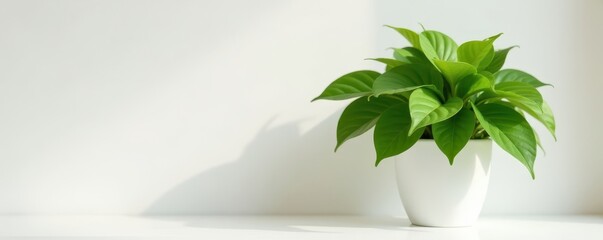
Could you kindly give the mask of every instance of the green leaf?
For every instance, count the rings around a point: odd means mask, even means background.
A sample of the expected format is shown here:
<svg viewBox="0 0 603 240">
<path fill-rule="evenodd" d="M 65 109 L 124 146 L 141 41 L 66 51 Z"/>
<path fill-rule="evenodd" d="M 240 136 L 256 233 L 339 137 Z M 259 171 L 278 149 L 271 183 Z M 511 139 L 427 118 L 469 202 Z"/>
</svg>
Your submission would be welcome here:
<svg viewBox="0 0 603 240">
<path fill-rule="evenodd" d="M 463 148 L 467 144 L 473 133 L 475 122 L 474 113 L 468 109 L 464 108 L 454 116 L 444 121 L 432 125 L 432 133 L 435 141 L 440 150 L 446 155 L 451 165 L 453 164 L 454 158 Z"/>
<path fill-rule="evenodd" d="M 483 103 L 495 101 L 498 101 L 504 98 L 504 97 L 497 95 L 496 92 L 492 89 L 486 89 L 481 93 L 477 95 L 477 97 L 473 102 L 478 104 Z"/>
<path fill-rule="evenodd" d="M 556 128 L 556 126 L 554 116 L 552 111 L 550 107 L 544 100 L 541 106 L 542 114 L 538 116 L 531 115 L 534 117 L 544 125 L 552 135 L 555 140 L 557 140 L 555 132 Z"/>
<path fill-rule="evenodd" d="M 536 141 L 533 130 L 524 117 L 513 109 L 499 104 L 485 104 L 477 106 L 471 104 L 480 123 L 485 130 L 496 143 L 504 150 L 520 161 L 529 171 L 532 177 L 535 178 L 534 171 L 534 163 L 536 155 Z"/>
<path fill-rule="evenodd" d="M 483 70 L 485 71 L 480 71 L 479 74 L 489 79 L 492 85 L 494 85 L 494 76 L 491 72 L 487 71 Z"/>
<path fill-rule="evenodd" d="M 490 80 L 486 77 L 480 74 L 473 74 L 462 79 L 456 84 L 455 91 L 456 96 L 461 97 L 459 98 L 465 99 L 474 94 L 484 90 L 491 89 L 492 87 Z"/>
<path fill-rule="evenodd" d="M 504 69 L 494 74 L 495 82 L 497 84 L 507 82 L 519 82 L 526 83 L 536 88 L 543 86 L 552 85 L 541 82 L 537 79 L 531 75 L 522 71 L 514 69 Z"/>
<path fill-rule="evenodd" d="M 544 102 L 540 93 L 530 84 L 522 82 L 503 82 L 495 85 L 495 92 L 488 92 L 485 96 L 495 99 L 496 98 L 505 98 L 513 105 L 526 112 L 544 125 L 556 140 L 555 129 L 555 122 L 553 114 L 549 106 Z M 484 99 L 481 95 L 480 98 Z"/>
<path fill-rule="evenodd" d="M 468 76 L 476 73 L 477 72 L 476 68 L 469 64 L 461 62 L 455 62 L 443 61 L 435 59 L 434 63 L 442 73 L 450 85 L 451 86 L 455 86 L 457 81 Z"/>
<path fill-rule="evenodd" d="M 434 59 L 437 59 L 447 61 L 456 61 L 457 57 L 457 50 L 458 46 L 451 38 L 444 34 L 440 32 L 434 31 L 423 31 L 419 36 L 421 48 L 424 53 L 429 60 L 433 62 Z"/>
<path fill-rule="evenodd" d="M 495 74 L 495 77 L 498 82 L 495 86 L 496 94 L 504 97 L 509 101 L 542 123 L 556 140 L 555 127 L 555 123 L 554 116 L 551 109 L 543 100 L 542 96 L 536 89 L 536 87 L 547 85 L 543 83 L 526 73 L 518 70 L 510 69 L 505 69 Z"/>
<path fill-rule="evenodd" d="M 388 71 L 393 68 L 407 63 L 395 59 L 381 58 L 370 58 L 367 60 L 371 60 L 379 62 L 386 64 L 386 71 Z"/>
<path fill-rule="evenodd" d="M 518 82 L 503 82 L 495 85 L 495 95 L 507 99 L 510 103 L 533 116 L 542 122 L 543 111 L 541 107 L 543 100 L 541 95 L 535 88 L 530 85 L 526 83 Z"/>
<path fill-rule="evenodd" d="M 409 106 L 412 123 L 408 133 L 409 136 L 417 129 L 432 124 L 443 121 L 455 115 L 463 107 L 463 100 L 457 97 L 452 97 L 444 104 L 440 103 L 437 95 L 433 91 L 425 89 L 418 89 L 413 91 L 409 99 Z"/>
<path fill-rule="evenodd" d="M 526 83 L 514 82 L 508 82 L 504 83 L 501 83 L 495 86 L 495 91 L 496 95 L 502 97 L 506 99 L 512 104 L 544 123 L 542 105 L 543 101 L 542 97 L 538 91 L 534 88 Z"/>
<path fill-rule="evenodd" d="M 391 94 L 403 92 L 425 87 L 431 88 L 441 93 L 443 88 L 443 81 L 439 72 L 427 65 L 417 64 L 406 64 L 394 68 L 378 77 L 374 82 L 373 89 L 375 96 L 378 96 L 384 94 Z"/>
<path fill-rule="evenodd" d="M 483 41 L 487 41 L 491 43 L 492 43 L 500 37 L 503 33 L 500 33 L 498 34 L 487 38 Z"/>
<path fill-rule="evenodd" d="M 373 127 L 383 112 L 392 106 L 404 102 L 399 98 L 385 96 L 383 97 L 375 98 L 363 97 L 356 100 L 349 104 L 342 113 L 337 126 L 337 143 L 335 151 L 346 141 L 364 133 Z"/>
<path fill-rule="evenodd" d="M 333 82 L 325 89 L 321 95 L 317 97 L 312 100 L 313 101 L 320 99 L 331 100 L 340 100 L 358 97 L 362 96 L 366 96 L 372 94 L 372 89 L 373 83 L 380 75 L 380 73 L 373 71 L 364 70 L 362 71 L 358 71 L 347 74 L 337 79 Z"/>
<path fill-rule="evenodd" d="M 518 46 L 513 46 L 508 48 L 495 51 L 493 58 L 488 67 L 484 69 L 490 72 L 495 73 L 500 70 L 503 66 L 506 60 L 506 58 L 510 50 Z"/>
<path fill-rule="evenodd" d="M 428 64 L 432 64 L 431 63 L 427 58 L 422 51 L 416 48 L 412 47 L 406 47 L 404 48 L 394 48 L 394 53 L 393 55 L 395 59 L 406 63 Z"/>
<path fill-rule="evenodd" d="M 424 128 L 418 130 L 412 135 L 408 137 L 408 133 L 411 122 L 408 106 L 408 104 L 404 103 L 390 108 L 383 113 L 377 122 L 374 133 L 374 143 L 377 156 L 376 163 L 376 167 L 383 159 L 397 155 L 405 151 L 414 145 L 423 134 Z"/>
<path fill-rule="evenodd" d="M 489 50 L 487 55 L 485 56 L 483 61 L 481 61 L 478 67 L 478 71 L 482 71 L 486 69 L 489 65 L 493 59 L 495 55 L 494 49 L 493 48 Z"/>
<path fill-rule="evenodd" d="M 419 37 L 417 33 L 411 30 L 404 28 L 400 28 L 387 25 L 385 25 L 385 26 L 395 30 L 396 31 L 400 34 L 407 39 L 412 46 L 418 49 L 420 49 L 420 46 Z"/>
<path fill-rule="evenodd" d="M 488 40 L 483 41 L 470 41 L 462 44 L 457 50 L 458 56 L 459 61 L 468 63 L 480 69 L 484 69 L 492 61 L 494 54 L 492 42 Z"/>
<path fill-rule="evenodd" d="M 495 85 L 495 92 L 500 96 L 507 98 L 511 102 L 521 102 L 530 101 L 538 105 L 542 104 L 543 100 L 542 96 L 538 90 L 529 84 L 521 82 L 503 82 Z M 540 109 L 539 105 L 537 108 Z"/>
</svg>

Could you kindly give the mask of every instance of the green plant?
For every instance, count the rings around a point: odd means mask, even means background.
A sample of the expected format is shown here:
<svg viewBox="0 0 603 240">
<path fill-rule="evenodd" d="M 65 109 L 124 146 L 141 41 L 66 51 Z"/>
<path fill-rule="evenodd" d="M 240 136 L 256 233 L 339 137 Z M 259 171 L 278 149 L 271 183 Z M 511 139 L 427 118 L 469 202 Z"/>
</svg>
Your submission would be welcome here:
<svg viewBox="0 0 603 240">
<path fill-rule="evenodd" d="M 538 136 L 526 119 L 525 113 L 529 114 L 545 126 L 555 138 L 555 123 L 553 113 L 536 88 L 549 85 L 522 71 L 514 69 L 501 69 L 512 47 L 494 51 L 493 43 L 501 34 L 481 40 L 469 41 L 458 46 L 449 36 L 437 31 L 425 30 L 419 34 L 409 29 L 388 26 L 399 33 L 410 42 L 411 47 L 397 48 L 393 49 L 393 58 L 382 58 L 370 59 L 386 64 L 385 73 L 366 70 L 349 73 L 335 80 L 315 99 L 338 100 L 357 98 L 346 107 L 339 120 L 337 128 L 337 143 L 335 151 L 346 141 L 362 134 L 374 127 L 374 144 L 377 157 L 376 166 L 384 159 L 402 153 L 413 146 L 420 138 L 433 139 L 439 148 L 447 157 L 452 166 L 455 157 L 470 139 L 479 139 L 490 138 L 503 149 L 521 162 L 534 178 L 534 163 L 536 155 L 536 147 L 540 144 Z"/>
</svg>

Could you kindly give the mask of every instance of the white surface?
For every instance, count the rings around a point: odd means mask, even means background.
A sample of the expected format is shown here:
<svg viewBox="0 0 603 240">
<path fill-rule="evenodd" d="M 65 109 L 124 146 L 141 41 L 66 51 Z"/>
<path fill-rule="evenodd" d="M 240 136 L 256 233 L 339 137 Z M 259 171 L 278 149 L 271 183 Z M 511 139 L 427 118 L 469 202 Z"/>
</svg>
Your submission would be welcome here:
<svg viewBox="0 0 603 240">
<path fill-rule="evenodd" d="M 487 192 L 490 174 L 493 141 L 488 139 L 482 140 L 470 140 L 460 152 L 455 157 L 453 166 L 444 163 L 449 161 L 443 153 L 436 156 L 426 157 L 439 150 L 434 140 L 420 140 L 402 156 L 395 157 L 396 178 L 402 203 L 411 222 L 416 225 L 441 227 L 472 226 L 477 219 L 482 209 Z"/>
<path fill-rule="evenodd" d="M 315 239 L 344 240 L 357 239 L 404 240 L 409 239 L 432 240 L 490 240 L 499 239 L 564 240 L 568 239 L 593 240 L 603 239 L 603 216 L 560 216 L 538 217 L 491 217 L 481 218 L 475 227 L 461 228 L 428 228 L 411 225 L 407 219 L 390 217 L 323 216 L 230 216 L 198 217 L 194 216 L 184 217 L 180 216 L 168 217 L 127 217 L 123 216 L 103 217 L 81 216 L 23 217 L 0 216 L 0 238 L 19 237 L 37 237 L 45 239 L 66 239 L 75 237 L 79 239 L 232 239 L 277 239 L 281 240 L 296 239 Z"/>
<path fill-rule="evenodd" d="M 539 131 L 548 155 L 539 154 L 535 167 L 538 180 L 532 181 L 523 165 L 497 148 L 494 152 L 490 190 L 483 210 L 487 213 L 572 213 L 603 212 L 603 161 L 600 148 L 603 131 L 599 90 L 603 88 L 600 71 L 603 52 L 603 0 L 570 1 L 566 0 L 431 1 L 371 0 L 294 1 L 282 0 L 146 1 L 2 0 L 0 8 L 0 213 L 64 214 L 177 213 L 243 214 L 248 213 L 337 213 L 403 215 L 396 187 L 392 161 L 387 160 L 376 169 L 370 134 L 348 142 L 334 155 L 336 120 L 344 102 L 309 102 L 333 79 L 355 69 L 381 69 L 380 65 L 362 59 L 390 55 L 386 47 L 407 45 L 398 34 L 381 26 L 387 24 L 420 29 L 417 23 L 446 32 L 460 42 L 504 32 L 496 43 L 497 47 L 521 45 L 509 54 L 508 64 L 530 72 L 556 88 L 542 88 L 558 119 L 558 142 L 554 143 L 545 131 Z"/>
</svg>

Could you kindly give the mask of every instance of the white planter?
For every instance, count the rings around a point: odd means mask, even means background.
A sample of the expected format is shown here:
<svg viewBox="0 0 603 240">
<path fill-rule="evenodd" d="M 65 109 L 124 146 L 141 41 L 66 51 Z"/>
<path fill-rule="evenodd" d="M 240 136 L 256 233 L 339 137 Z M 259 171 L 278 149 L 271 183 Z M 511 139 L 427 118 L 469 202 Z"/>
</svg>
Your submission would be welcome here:
<svg viewBox="0 0 603 240">
<path fill-rule="evenodd" d="M 449 164 L 448 159 L 440 151 L 433 140 L 420 140 L 411 148 L 395 158 L 397 181 L 401 199 L 410 221 L 415 225 L 439 227 L 452 227 L 471 226 L 477 219 L 481 210 L 487 191 L 489 179 L 492 145 L 492 140 L 487 139 L 483 140 L 471 140 L 455 158 L 453 165 Z"/>
</svg>

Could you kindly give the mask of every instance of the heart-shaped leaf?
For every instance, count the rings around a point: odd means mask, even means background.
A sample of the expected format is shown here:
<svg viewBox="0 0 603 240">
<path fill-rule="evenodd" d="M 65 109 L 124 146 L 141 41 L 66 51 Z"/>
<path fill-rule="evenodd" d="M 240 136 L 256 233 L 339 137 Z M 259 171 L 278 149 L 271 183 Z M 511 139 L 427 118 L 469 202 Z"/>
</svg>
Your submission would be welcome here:
<svg viewBox="0 0 603 240">
<path fill-rule="evenodd" d="M 387 25 L 384 25 L 396 31 L 409 41 L 414 48 L 420 49 L 420 46 L 419 37 L 417 33 L 411 30 L 404 28 L 395 27 Z"/>
<path fill-rule="evenodd" d="M 468 109 L 462 108 L 457 114 L 450 118 L 432 125 L 432 133 L 435 141 L 440 150 L 446 155 L 451 165 L 453 164 L 454 158 L 463 148 L 467 144 L 473 133 L 475 125 L 475 120 L 474 113 Z"/>
<path fill-rule="evenodd" d="M 477 72 L 476 68 L 469 64 L 461 62 L 455 62 L 445 61 L 434 59 L 434 63 L 443 75 L 448 82 L 450 86 L 455 86 L 457 81 L 468 76 L 476 73 Z"/>
<path fill-rule="evenodd" d="M 549 85 L 540 81 L 531 75 L 522 71 L 514 69 L 504 69 L 494 74 L 495 83 L 497 84 L 507 82 L 519 82 L 526 83 L 536 88 Z"/>
<path fill-rule="evenodd" d="M 529 171 L 532 177 L 535 178 L 534 171 L 534 163 L 536 155 L 536 141 L 533 130 L 523 116 L 513 109 L 503 105 L 494 103 L 476 106 L 472 104 L 473 108 L 478 119 L 481 125 L 494 141 L 504 150 L 520 161 Z"/>
<path fill-rule="evenodd" d="M 486 77 L 480 74 L 474 74 L 464 78 L 457 82 L 454 93 L 460 98 L 465 99 L 474 94 L 484 90 L 491 89 L 492 87 L 490 80 Z"/>
<path fill-rule="evenodd" d="M 325 89 L 321 95 L 312 100 L 313 101 L 320 99 L 331 100 L 340 100 L 370 95 L 372 94 L 372 87 L 374 82 L 380 75 L 380 73 L 373 71 L 363 70 L 349 73 L 337 79 L 333 82 Z"/>
<path fill-rule="evenodd" d="M 406 64 L 394 68 L 378 77 L 374 82 L 373 89 L 375 96 L 378 96 L 384 94 L 393 94 L 413 90 L 418 88 L 427 87 L 441 93 L 443 88 L 443 81 L 439 72 L 429 66 L 420 64 Z"/>
<path fill-rule="evenodd" d="M 506 60 L 506 58 L 510 50 L 518 46 L 513 46 L 508 48 L 495 51 L 493 58 L 488 67 L 485 68 L 485 70 L 494 73 L 500 70 L 503 66 Z"/>
<path fill-rule="evenodd" d="M 416 129 L 424 127 L 428 125 L 443 121 L 453 116 L 462 108 L 463 104 L 462 98 L 454 97 L 450 98 L 446 103 L 442 104 L 435 93 L 433 91 L 426 89 L 417 89 L 410 95 L 409 102 L 409 106 L 412 123 L 408 133 L 410 136 Z"/>
<path fill-rule="evenodd" d="M 460 45 L 457 51 L 459 61 L 468 63 L 476 67 L 476 68 L 483 69 L 490 64 L 494 56 L 493 46 L 491 42 L 487 40 L 483 41 L 471 41 L 464 43 Z"/>
<path fill-rule="evenodd" d="M 421 48 L 428 59 L 433 62 L 434 59 L 437 59 L 447 61 L 457 61 L 457 50 L 458 46 L 451 38 L 444 34 L 440 32 L 434 31 L 423 31 L 419 36 Z"/>
<path fill-rule="evenodd" d="M 397 155 L 405 151 L 414 145 L 423 134 L 424 128 L 418 129 L 415 133 L 408 137 L 408 133 L 411 122 L 408 106 L 408 104 L 404 103 L 403 104 L 399 104 L 390 108 L 383 113 L 377 122 L 374 133 L 374 143 L 377 156 L 376 163 L 376 167 L 383 159 Z"/>
<path fill-rule="evenodd" d="M 373 127 L 383 112 L 392 106 L 402 103 L 403 99 L 387 96 L 375 98 L 363 97 L 356 100 L 349 104 L 342 113 L 337 126 L 337 143 L 335 151 L 346 141 L 364 133 Z"/>
</svg>

